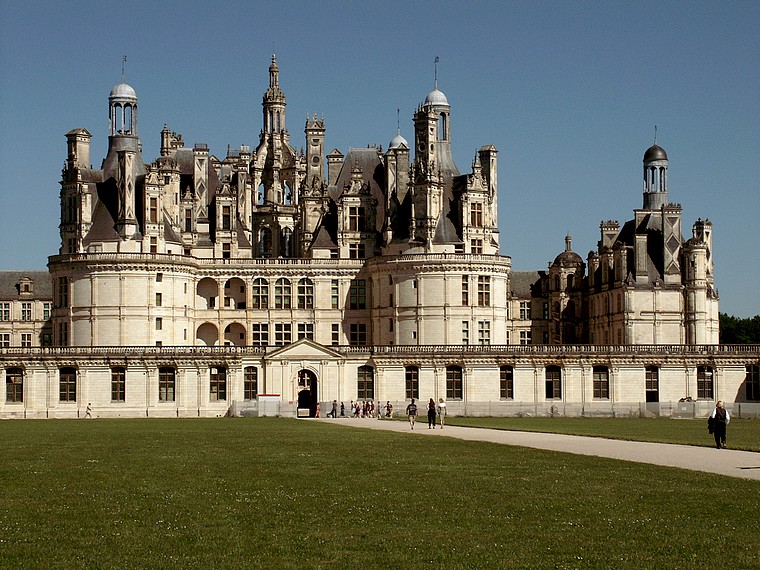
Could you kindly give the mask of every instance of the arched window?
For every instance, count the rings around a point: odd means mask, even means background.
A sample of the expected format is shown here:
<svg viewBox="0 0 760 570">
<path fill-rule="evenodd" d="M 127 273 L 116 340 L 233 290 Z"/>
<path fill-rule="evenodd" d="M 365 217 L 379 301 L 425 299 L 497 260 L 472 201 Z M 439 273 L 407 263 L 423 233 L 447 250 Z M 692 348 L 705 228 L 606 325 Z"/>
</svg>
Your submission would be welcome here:
<svg viewBox="0 0 760 570">
<path fill-rule="evenodd" d="M 419 399 L 419 368 L 415 366 L 407 366 L 405 369 L 405 395 L 406 399 Z"/>
<path fill-rule="evenodd" d="M 712 367 L 708 366 L 699 366 L 697 369 L 697 399 L 713 399 L 713 384 L 714 372 Z"/>
<path fill-rule="evenodd" d="M 609 399 L 609 369 L 605 366 L 593 366 L 593 398 L 598 399 Z"/>
<path fill-rule="evenodd" d="M 461 366 L 446 366 L 446 389 L 447 399 L 452 400 L 461 400 L 463 397 L 463 374 Z"/>
<path fill-rule="evenodd" d="M 258 392 L 258 376 L 257 367 L 249 366 L 244 369 L 244 400 L 253 400 L 257 398 Z"/>
<path fill-rule="evenodd" d="M 263 278 L 257 278 L 253 281 L 252 292 L 252 308 L 257 309 L 264 309 L 268 308 L 268 282 Z"/>
<path fill-rule="evenodd" d="M 546 387 L 546 399 L 550 400 L 553 399 L 561 399 L 562 395 L 561 376 L 561 368 L 558 366 L 551 365 L 553 366 L 547 366 L 545 371 Z"/>
<path fill-rule="evenodd" d="M 448 140 L 448 118 L 446 113 L 440 113 L 438 121 L 438 137 L 437 137 L 439 141 L 444 141 Z"/>
<path fill-rule="evenodd" d="M 261 228 L 259 231 L 259 256 L 261 257 L 268 258 L 272 256 L 272 231 L 268 228 Z"/>
<path fill-rule="evenodd" d="M 280 278 L 275 282 L 275 309 L 291 309 L 291 283 L 288 279 Z"/>
<path fill-rule="evenodd" d="M 6 371 L 6 403 L 19 403 L 23 402 L 23 368 L 8 368 Z"/>
<path fill-rule="evenodd" d="M 374 369 L 370 366 L 362 366 L 358 368 L 357 375 L 357 398 L 360 400 L 374 400 Z"/>
<path fill-rule="evenodd" d="M 279 253 L 280 257 L 288 258 L 293 256 L 292 229 L 287 227 L 282 229 L 280 240 L 280 248 Z"/>
<path fill-rule="evenodd" d="M 298 283 L 298 309 L 314 309 L 314 286 L 312 281 L 307 278 L 303 278 Z"/>
<path fill-rule="evenodd" d="M 510 400 L 514 399 L 514 372 L 512 366 L 500 366 L 500 398 Z"/>
</svg>

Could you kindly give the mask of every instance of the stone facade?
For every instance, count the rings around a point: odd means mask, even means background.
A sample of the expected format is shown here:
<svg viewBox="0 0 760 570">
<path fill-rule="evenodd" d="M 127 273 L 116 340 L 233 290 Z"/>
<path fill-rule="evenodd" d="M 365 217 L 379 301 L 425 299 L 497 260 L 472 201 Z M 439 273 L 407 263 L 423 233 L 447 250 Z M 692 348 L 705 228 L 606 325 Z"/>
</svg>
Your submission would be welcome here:
<svg viewBox="0 0 760 570">
<path fill-rule="evenodd" d="M 657 345 L 703 347 L 718 343 L 718 298 L 713 279 L 711 222 L 698 220 L 688 241 L 681 236 L 681 210 L 667 196 L 667 154 L 655 144 L 644 155 L 643 205 L 628 223 L 602 222 L 599 247 L 583 262 L 567 236 L 564 251 L 543 271 L 512 271 L 510 258 L 499 253 L 497 149 L 487 144 L 475 152 L 470 173 L 461 175 L 451 153 L 452 109 L 437 84 L 413 113 L 414 145 L 397 132 L 387 149 L 372 147 L 326 152 L 326 122 L 315 115 L 304 123 L 305 150 L 295 150 L 286 125 L 286 100 L 274 55 L 262 103 L 263 119 L 258 145 L 229 149 L 221 161 L 203 143 L 187 147 L 181 135 L 163 126 L 159 158 L 145 164 L 138 129 L 138 97 L 123 80 L 109 93 L 109 149 L 100 169 L 90 166 L 90 132 L 80 127 L 67 133 L 68 153 L 61 180 L 60 252 L 49 259 L 50 290 L 18 293 L 36 296 L 31 343 L 12 332 L 0 354 L 14 405 L 21 377 L 25 413 L 37 416 L 78 411 L 85 400 L 97 400 L 99 413 L 123 415 L 219 415 L 259 399 L 243 397 L 246 372 L 257 375 L 284 411 L 307 384 L 311 412 L 318 400 L 372 398 L 404 400 L 410 363 L 417 362 L 421 396 L 449 394 L 453 410 L 477 410 L 496 401 L 495 412 L 516 413 L 523 407 L 546 410 L 540 387 L 548 367 L 569 379 L 550 399 L 550 407 L 610 410 L 647 401 L 641 386 L 644 356 L 619 368 L 603 356 L 614 350 Z M 679 365 L 664 365 L 656 402 L 686 397 L 700 361 L 685 349 Z M 758 362 L 755 350 L 730 374 L 711 365 L 711 372 L 729 380 L 708 394 L 736 402 L 744 376 L 735 370 Z M 529 364 L 512 362 L 516 393 L 503 399 L 498 388 L 505 356 L 525 349 Z M 594 366 L 607 366 L 611 391 L 598 402 L 588 395 Z M 576 345 L 593 356 L 573 372 L 565 360 L 556 361 L 557 350 Z M 111 374 L 125 378 L 127 400 L 110 399 Z M 52 334 L 53 350 L 30 351 L 26 361 L 15 348 L 43 347 Z M 164 402 L 170 370 L 180 397 Z M 277 365 L 297 345 L 299 364 Z M 445 379 L 451 366 L 460 367 L 460 379 Z M 0 319 L 0 333 L 17 329 Z M 448 380 L 468 388 L 449 391 Z M 452 351 L 460 356 L 431 364 Z"/>
</svg>

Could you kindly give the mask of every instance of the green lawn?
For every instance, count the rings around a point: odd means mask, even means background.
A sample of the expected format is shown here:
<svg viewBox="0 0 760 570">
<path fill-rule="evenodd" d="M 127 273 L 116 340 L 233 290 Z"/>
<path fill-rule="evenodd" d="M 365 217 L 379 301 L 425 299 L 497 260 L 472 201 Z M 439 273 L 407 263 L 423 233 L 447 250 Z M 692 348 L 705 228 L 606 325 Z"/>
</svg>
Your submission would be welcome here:
<svg viewBox="0 0 760 570">
<path fill-rule="evenodd" d="M 497 568 L 516 567 L 677 568 L 719 564 L 733 568 L 757 568 L 760 563 L 760 482 L 647 465 L 483 443 L 349 428 L 323 422 L 263 418 L 200 420 L 60 420 L 0 422 L 2 454 L 0 468 L 0 566 L 7 568 L 325 568 Z"/>
<path fill-rule="evenodd" d="M 706 419 L 691 420 L 663 418 L 642 419 L 630 418 L 506 418 L 484 417 L 446 417 L 446 423 L 452 425 L 523 431 L 547 432 L 638 441 L 673 443 L 700 446 L 715 446 L 713 436 L 708 433 Z M 728 448 L 760 452 L 760 420 L 750 419 L 731 419 L 727 432 Z"/>
</svg>

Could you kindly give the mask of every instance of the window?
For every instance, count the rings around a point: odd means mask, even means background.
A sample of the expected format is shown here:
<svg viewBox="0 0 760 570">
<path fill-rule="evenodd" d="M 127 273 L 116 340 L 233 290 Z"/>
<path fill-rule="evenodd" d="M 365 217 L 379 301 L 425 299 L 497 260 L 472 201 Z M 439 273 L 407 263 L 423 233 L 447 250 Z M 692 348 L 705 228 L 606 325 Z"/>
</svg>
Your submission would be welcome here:
<svg viewBox="0 0 760 570">
<path fill-rule="evenodd" d="M 291 283 L 288 279 L 280 278 L 275 282 L 275 309 L 291 309 Z"/>
<path fill-rule="evenodd" d="M 520 301 L 520 320 L 531 320 L 531 315 L 530 302 L 526 301 Z"/>
<path fill-rule="evenodd" d="M 299 323 L 298 326 L 297 339 L 299 340 L 305 338 L 310 340 L 314 340 L 314 323 Z"/>
<path fill-rule="evenodd" d="M 185 211 L 184 224 L 184 231 L 187 232 L 191 232 L 192 230 L 192 210 L 190 209 L 186 209 Z"/>
<path fill-rule="evenodd" d="M 64 322 L 58 324 L 58 346 L 68 346 L 68 323 Z"/>
<path fill-rule="evenodd" d="M 339 280 L 331 280 L 331 309 L 339 309 Z"/>
<path fill-rule="evenodd" d="M 331 326 L 331 344 L 334 346 L 338 346 L 340 342 L 340 325 L 334 322 Z"/>
<path fill-rule="evenodd" d="M 253 323 L 251 326 L 251 331 L 252 345 L 259 347 L 267 347 L 269 343 L 269 325 L 265 323 Z"/>
<path fill-rule="evenodd" d="M 358 368 L 357 377 L 357 398 L 361 400 L 370 400 L 374 399 L 374 369 L 370 366 L 362 366 Z"/>
<path fill-rule="evenodd" d="M 155 320 L 155 330 L 159 331 L 162 330 L 162 323 L 163 321 L 161 317 L 157 317 Z"/>
<path fill-rule="evenodd" d="M 21 336 L 21 347 L 24 348 L 31 348 L 32 346 L 32 334 L 30 333 L 22 333 Z"/>
<path fill-rule="evenodd" d="M 355 231 L 362 232 L 366 231 L 365 228 L 365 208 L 361 207 L 351 206 L 349 209 L 349 231 Z"/>
<path fill-rule="evenodd" d="M 469 276 L 465 274 L 462 278 L 462 305 L 466 307 L 469 303 Z"/>
<path fill-rule="evenodd" d="M 366 309 L 366 305 L 367 301 L 366 296 L 366 279 L 356 279 L 351 282 L 349 294 L 349 309 Z"/>
<path fill-rule="evenodd" d="M 646 402 L 659 402 L 659 369 L 655 366 L 650 366 L 645 369 L 645 390 Z"/>
<path fill-rule="evenodd" d="M 746 365 L 746 372 L 745 381 L 746 399 L 749 401 L 753 401 L 760 400 L 760 365 Z"/>
<path fill-rule="evenodd" d="M 490 321 L 478 321 L 478 343 L 481 345 L 490 345 Z"/>
<path fill-rule="evenodd" d="M 514 399 L 514 374 L 512 366 L 500 366 L 500 398 L 510 400 Z"/>
<path fill-rule="evenodd" d="M 268 308 L 268 284 L 266 280 L 262 278 L 258 278 L 254 280 L 252 290 L 252 308 L 257 309 L 264 309 Z"/>
<path fill-rule="evenodd" d="M 23 302 L 21 305 L 21 321 L 32 321 L 32 302 Z"/>
<path fill-rule="evenodd" d="M 483 244 L 482 240 L 478 239 L 472 239 L 471 242 L 471 253 L 477 255 L 482 254 L 483 250 Z"/>
<path fill-rule="evenodd" d="M 598 399 L 609 399 L 609 369 L 605 366 L 593 366 L 593 398 Z"/>
<path fill-rule="evenodd" d="M 547 302 L 543 302 L 542 305 L 542 317 L 545 321 L 549 319 L 549 303 Z M 559 303 L 555 303 L 555 312 L 556 316 L 560 316 Z"/>
<path fill-rule="evenodd" d="M 222 230 L 231 230 L 231 206 L 222 206 Z"/>
<path fill-rule="evenodd" d="M 699 366 L 697 369 L 697 399 L 713 399 L 713 371 L 712 367 L 706 366 Z"/>
<path fill-rule="evenodd" d="M 292 343 L 292 325 L 289 323 L 275 323 L 275 346 L 283 346 L 288 345 Z"/>
<path fill-rule="evenodd" d="M 10 314 L 11 310 L 9 302 L 2 302 L 0 305 L 0 321 L 10 321 Z"/>
<path fill-rule="evenodd" d="M 163 273 L 161 272 L 157 272 L 156 275 L 155 281 L 158 282 L 162 282 L 163 280 Z"/>
<path fill-rule="evenodd" d="M 366 255 L 365 243 L 350 243 L 349 246 L 349 259 L 365 259 Z"/>
<path fill-rule="evenodd" d="M 76 391 L 77 373 L 75 368 L 69 367 L 59 369 L 59 398 L 60 402 L 76 402 Z"/>
<path fill-rule="evenodd" d="M 483 227 L 483 220 L 482 203 L 473 203 L 470 210 L 471 216 L 470 225 L 474 227 Z"/>
<path fill-rule="evenodd" d="M 6 348 L 10 347 L 10 333 L 0 333 L 0 348 Z"/>
<path fill-rule="evenodd" d="M 41 346 L 44 347 L 48 347 L 52 346 L 52 333 L 49 332 L 45 332 L 41 334 Z"/>
<path fill-rule="evenodd" d="M 462 344 L 465 345 L 469 345 L 470 341 L 469 334 L 469 321 L 462 321 Z"/>
<path fill-rule="evenodd" d="M 8 368 L 6 371 L 6 403 L 19 403 L 23 402 L 23 369 L 19 368 Z"/>
<path fill-rule="evenodd" d="M 353 346 L 363 346 L 367 344 L 367 327 L 366 323 L 351 323 L 349 326 L 349 344 Z"/>
<path fill-rule="evenodd" d="M 272 231 L 268 228 L 261 228 L 259 232 L 259 256 L 262 257 L 268 258 L 272 256 Z"/>
<path fill-rule="evenodd" d="M 530 330 L 521 330 L 520 333 L 520 345 L 531 345 L 532 343 L 532 335 Z"/>
<path fill-rule="evenodd" d="M 407 366 L 405 369 L 405 395 L 406 399 L 419 399 L 419 368 L 415 366 Z"/>
<path fill-rule="evenodd" d="M 149 200 L 149 223 L 157 223 L 158 217 L 158 213 L 157 198 L 151 197 Z"/>
<path fill-rule="evenodd" d="M 230 259 L 231 257 L 231 244 L 229 243 L 223 243 L 222 246 L 222 258 L 225 259 Z"/>
<path fill-rule="evenodd" d="M 555 399 L 561 399 L 561 370 L 559 366 L 547 366 L 545 371 L 546 385 L 546 400 Z"/>
<path fill-rule="evenodd" d="M 125 402 L 125 389 L 126 369 L 123 367 L 115 367 L 111 369 L 111 402 Z"/>
<path fill-rule="evenodd" d="M 226 393 L 227 381 L 226 368 L 222 367 L 210 367 L 210 401 L 226 401 Z"/>
<path fill-rule="evenodd" d="M 314 309 L 314 286 L 312 280 L 305 278 L 298 281 L 298 309 Z"/>
<path fill-rule="evenodd" d="M 490 306 L 490 276 L 478 276 L 478 306 Z"/>
<path fill-rule="evenodd" d="M 257 381 L 257 368 L 252 366 L 244 368 L 244 400 L 252 400 L 256 399 L 258 394 Z"/>
<path fill-rule="evenodd" d="M 446 371 L 446 397 L 450 400 L 461 400 L 463 396 L 463 383 L 462 381 L 463 375 L 461 366 L 447 366 Z"/>
<path fill-rule="evenodd" d="M 155 296 L 155 305 L 159 307 L 162 306 L 162 293 L 156 293 Z"/>
<path fill-rule="evenodd" d="M 175 368 L 164 367 L 159 369 L 159 402 L 173 402 L 175 399 Z"/>
<path fill-rule="evenodd" d="M 67 277 L 58 277 L 58 307 L 68 307 L 68 297 L 69 293 L 68 291 L 69 285 Z"/>
<path fill-rule="evenodd" d="M 150 241 L 150 253 L 153 254 L 159 253 L 157 251 L 157 238 L 151 236 Z"/>
</svg>

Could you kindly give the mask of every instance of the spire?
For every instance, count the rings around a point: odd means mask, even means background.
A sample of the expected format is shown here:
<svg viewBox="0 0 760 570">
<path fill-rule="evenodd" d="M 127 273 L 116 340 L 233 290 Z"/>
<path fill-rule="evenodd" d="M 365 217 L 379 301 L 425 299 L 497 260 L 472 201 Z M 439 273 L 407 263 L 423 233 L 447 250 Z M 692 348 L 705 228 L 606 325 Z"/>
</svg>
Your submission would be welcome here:
<svg viewBox="0 0 760 570">
<path fill-rule="evenodd" d="M 434 87 L 437 91 L 438 87 L 437 68 L 440 60 L 441 59 L 437 56 L 436 55 L 434 62 L 434 66 L 435 70 L 434 77 L 435 81 L 434 82 Z"/>
<path fill-rule="evenodd" d="M 565 251 L 572 251 L 571 245 L 572 239 L 570 234 L 569 231 L 566 235 L 565 240 Z"/>
<path fill-rule="evenodd" d="M 273 52 L 271 63 L 269 68 L 270 80 L 270 88 L 275 88 L 279 87 L 278 82 L 278 76 L 279 70 L 276 61 L 276 56 Z"/>
<path fill-rule="evenodd" d="M 400 135 L 400 110 L 401 109 L 397 108 L 397 136 Z"/>
</svg>

